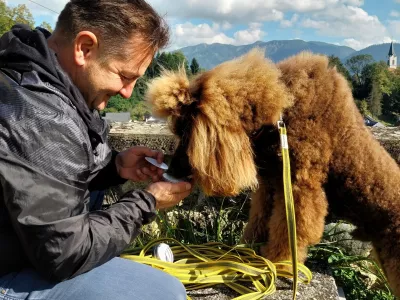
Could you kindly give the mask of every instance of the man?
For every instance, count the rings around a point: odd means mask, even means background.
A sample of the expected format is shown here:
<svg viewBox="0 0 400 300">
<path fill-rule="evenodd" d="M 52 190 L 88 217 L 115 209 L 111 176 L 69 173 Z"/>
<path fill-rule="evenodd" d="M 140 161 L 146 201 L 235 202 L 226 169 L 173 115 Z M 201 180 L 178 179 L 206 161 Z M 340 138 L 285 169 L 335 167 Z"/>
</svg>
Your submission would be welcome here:
<svg viewBox="0 0 400 300">
<path fill-rule="evenodd" d="M 184 287 L 178 280 L 156 269 L 116 257 L 137 236 L 142 225 L 151 222 L 155 216 L 155 210 L 173 206 L 189 194 L 191 187 L 188 183 L 173 184 L 165 182 L 152 183 L 144 190 L 130 191 L 107 210 L 88 211 L 90 191 L 102 190 L 127 180 L 140 181 L 150 178 L 157 181 L 161 174 L 147 163 L 144 157 L 151 156 L 162 162 L 163 154 L 144 147 L 131 148 L 120 153 L 110 150 L 107 141 L 108 128 L 97 111 L 105 108 L 111 96 L 119 94 L 126 99 L 130 97 L 137 79 L 144 74 L 155 52 L 165 46 L 168 40 L 168 28 L 154 10 L 143 0 L 71 0 L 61 12 L 53 35 L 42 29 L 32 30 L 26 26 L 16 26 L 0 38 L 0 283 L 0 299 L 86 299 L 186 299 Z"/>
</svg>

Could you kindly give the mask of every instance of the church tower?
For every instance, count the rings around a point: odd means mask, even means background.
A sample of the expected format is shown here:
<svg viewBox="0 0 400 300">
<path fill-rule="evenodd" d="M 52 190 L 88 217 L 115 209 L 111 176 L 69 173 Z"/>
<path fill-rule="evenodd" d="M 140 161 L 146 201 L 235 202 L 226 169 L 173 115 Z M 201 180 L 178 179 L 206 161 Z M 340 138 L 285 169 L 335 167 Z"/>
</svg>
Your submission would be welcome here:
<svg viewBox="0 0 400 300">
<path fill-rule="evenodd" d="M 393 41 L 392 40 L 390 47 L 388 55 L 388 65 L 390 69 L 396 69 L 397 67 L 397 57 L 395 53 Z"/>
</svg>

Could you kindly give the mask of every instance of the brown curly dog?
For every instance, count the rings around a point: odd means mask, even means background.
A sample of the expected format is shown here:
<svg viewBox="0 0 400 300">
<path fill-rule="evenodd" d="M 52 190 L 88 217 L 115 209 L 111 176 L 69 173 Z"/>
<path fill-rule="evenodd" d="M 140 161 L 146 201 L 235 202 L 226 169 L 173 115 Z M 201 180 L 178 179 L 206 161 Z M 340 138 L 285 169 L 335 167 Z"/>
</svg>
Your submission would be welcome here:
<svg viewBox="0 0 400 300">
<path fill-rule="evenodd" d="M 183 71 L 175 72 L 165 72 L 151 82 L 146 97 L 152 105 L 154 114 L 161 117 L 170 116 L 171 130 L 180 140 L 169 171 L 178 178 L 192 174 L 207 195 L 235 195 L 246 189 L 254 189 L 248 225 L 245 230 L 244 239 L 265 242 L 260 254 L 273 261 L 290 259 L 283 193 L 282 164 L 279 147 L 279 136 L 276 125 L 281 115 L 287 127 L 297 225 L 299 260 L 304 263 L 308 246 L 319 242 L 323 232 L 325 219 L 329 208 L 335 215 L 356 225 L 365 238 L 372 241 L 396 296 L 400 296 L 400 170 L 398 165 L 375 139 L 365 125 L 352 97 L 352 93 L 346 80 L 335 68 L 329 68 L 327 57 L 304 52 L 276 64 L 264 58 L 264 53 L 257 49 L 240 58 L 226 62 L 189 80 Z"/>
</svg>

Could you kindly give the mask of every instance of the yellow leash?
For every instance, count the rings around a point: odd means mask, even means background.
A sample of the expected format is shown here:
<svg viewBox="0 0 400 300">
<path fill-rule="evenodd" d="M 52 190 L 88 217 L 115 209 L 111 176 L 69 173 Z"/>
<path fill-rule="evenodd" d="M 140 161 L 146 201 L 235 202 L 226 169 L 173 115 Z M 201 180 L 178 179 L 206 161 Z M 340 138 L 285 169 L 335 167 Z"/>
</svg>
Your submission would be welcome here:
<svg viewBox="0 0 400 300">
<path fill-rule="evenodd" d="M 218 284 L 224 284 L 242 295 L 233 300 L 256 300 L 272 294 L 276 291 L 275 282 L 277 277 L 293 278 L 293 299 L 296 299 L 298 282 L 309 284 L 312 278 L 312 273 L 307 267 L 297 262 L 296 226 L 294 204 L 292 192 L 289 153 L 286 128 L 282 118 L 278 123 L 281 140 L 281 149 L 283 160 L 283 171 L 284 191 L 291 261 L 284 261 L 273 263 L 261 256 L 257 255 L 255 251 L 242 245 L 228 246 L 222 243 L 214 242 L 198 245 L 185 245 L 172 238 L 162 238 L 151 241 L 143 249 L 137 248 L 123 253 L 120 257 L 152 266 L 162 270 L 179 279 L 185 286 L 188 291 L 212 286 Z M 154 257 L 151 248 L 162 242 L 168 242 L 173 253 L 174 262 L 166 262 Z M 292 266 L 292 272 L 280 269 L 279 267 L 289 267 Z M 304 275 L 299 277 L 299 271 Z M 252 284 L 254 289 L 248 287 Z"/>
<path fill-rule="evenodd" d="M 179 279 L 185 286 L 188 291 L 212 286 L 218 284 L 224 284 L 242 295 L 233 299 L 238 300 L 256 300 L 272 294 L 276 291 L 275 284 L 277 276 L 291 278 L 292 274 L 286 271 L 276 270 L 276 266 L 291 266 L 290 261 L 285 261 L 273 264 L 273 263 L 261 256 L 257 255 L 253 249 L 247 248 L 242 245 L 237 245 L 233 247 L 221 243 L 215 242 L 208 243 L 201 245 L 185 245 L 172 238 L 162 238 L 151 241 L 142 249 L 133 249 L 121 255 L 121 257 L 127 259 L 146 264 L 162 270 Z M 160 260 L 154 257 L 152 251 L 152 247 L 162 242 L 166 242 L 170 244 L 175 259 L 173 263 Z M 304 276 L 299 280 L 304 283 L 310 283 L 312 275 L 308 268 L 303 265 L 299 265 L 299 270 Z M 248 288 L 252 284 L 255 290 Z"/>
<path fill-rule="evenodd" d="M 281 117 L 280 121 L 278 121 L 278 127 L 280 135 L 281 143 L 281 150 L 283 161 L 283 171 L 284 193 L 286 213 L 287 223 L 288 229 L 289 245 L 291 254 L 293 281 L 293 300 L 295 300 L 297 291 L 298 279 L 298 272 L 297 249 L 297 245 L 296 222 L 294 204 L 291 182 L 291 174 L 290 167 L 289 148 L 288 143 L 286 126 Z"/>
</svg>

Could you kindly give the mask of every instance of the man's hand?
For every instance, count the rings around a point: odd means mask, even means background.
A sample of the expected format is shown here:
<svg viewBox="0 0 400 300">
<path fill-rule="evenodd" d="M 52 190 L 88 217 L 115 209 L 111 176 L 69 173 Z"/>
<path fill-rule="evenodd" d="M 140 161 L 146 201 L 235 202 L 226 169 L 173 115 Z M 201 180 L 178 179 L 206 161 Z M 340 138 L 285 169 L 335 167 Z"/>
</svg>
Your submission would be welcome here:
<svg viewBox="0 0 400 300">
<path fill-rule="evenodd" d="M 164 154 L 160 151 L 156 151 L 146 147 L 139 146 L 137 147 L 132 147 L 126 150 L 119 153 L 116 157 L 115 161 L 117 170 L 120 177 L 126 179 L 138 182 L 141 181 L 145 181 L 150 178 L 154 182 L 158 181 L 162 178 L 163 170 L 152 165 L 144 159 L 146 156 L 151 157 L 157 160 L 158 163 L 162 163 L 164 158 Z"/>
<path fill-rule="evenodd" d="M 145 190 L 153 195 L 156 199 L 156 209 L 163 209 L 171 207 L 177 204 L 191 193 L 191 189 L 192 187 L 190 183 L 186 182 L 173 183 L 167 182 L 157 182 L 149 185 Z"/>
</svg>

